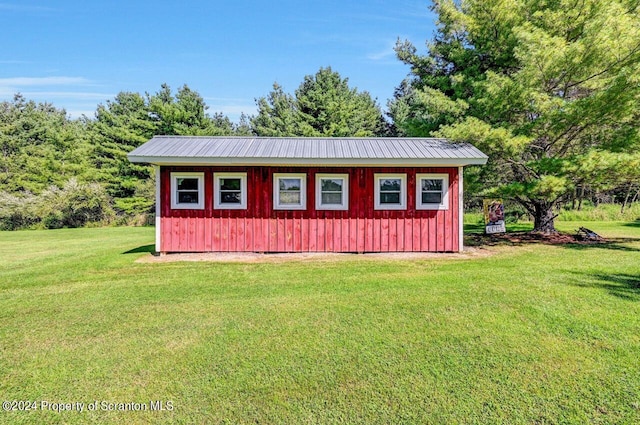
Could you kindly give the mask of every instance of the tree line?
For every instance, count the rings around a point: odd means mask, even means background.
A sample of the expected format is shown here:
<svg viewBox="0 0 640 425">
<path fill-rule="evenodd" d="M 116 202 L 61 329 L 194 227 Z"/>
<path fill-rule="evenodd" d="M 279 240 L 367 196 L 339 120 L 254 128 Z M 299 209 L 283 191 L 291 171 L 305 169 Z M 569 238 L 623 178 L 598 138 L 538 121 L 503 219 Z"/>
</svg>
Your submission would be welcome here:
<svg viewBox="0 0 640 425">
<path fill-rule="evenodd" d="M 385 114 L 368 92 L 349 87 L 348 80 L 330 68 L 321 68 L 316 74 L 307 76 L 292 94 L 276 83 L 267 96 L 256 99 L 258 110 L 256 116 L 242 116 L 236 124 L 222 114 L 208 114 L 204 98 L 186 85 L 174 92 L 165 84 L 155 94 L 122 92 L 97 108 L 94 117 L 73 120 L 51 104 L 37 104 L 19 95 L 0 105 L 0 222 L 1 228 L 77 226 L 96 221 L 132 221 L 153 212 L 154 183 L 150 167 L 127 162 L 126 154 L 155 135 L 358 136 L 387 136 L 440 137 L 473 143 L 491 157 L 486 167 L 470 167 L 466 174 L 467 202 L 481 196 L 499 196 L 517 203 L 524 212 L 534 217 L 536 231 L 554 231 L 555 212 L 562 205 L 580 205 L 585 198 L 630 202 L 638 197 L 640 185 L 640 4 L 634 0 L 598 0 L 541 2 L 537 0 L 515 0 L 507 2 L 487 2 L 480 0 L 433 0 L 431 8 L 438 18 L 437 31 L 422 54 L 410 42 L 399 40 L 396 47 L 397 58 L 409 66 L 409 76 L 398 85 Z"/>
<path fill-rule="evenodd" d="M 390 127 L 378 104 L 368 93 L 349 87 L 348 80 L 330 68 L 322 68 L 314 75 L 306 76 L 294 94 L 288 94 L 276 83 L 268 96 L 257 99 L 258 113 L 252 117 L 242 115 L 236 124 L 222 113 L 208 114 L 208 107 L 200 94 L 185 85 L 174 92 L 165 83 L 155 94 L 120 92 L 115 98 L 97 106 L 95 116 L 71 119 L 64 110 L 47 103 L 37 103 L 16 93 L 12 101 L 0 102 L 0 229 L 14 229 L 28 227 L 74 227 L 96 222 L 144 223 L 154 211 L 155 182 L 152 167 L 130 163 L 125 155 L 156 135 L 242 136 L 381 136 L 389 134 Z"/>
</svg>

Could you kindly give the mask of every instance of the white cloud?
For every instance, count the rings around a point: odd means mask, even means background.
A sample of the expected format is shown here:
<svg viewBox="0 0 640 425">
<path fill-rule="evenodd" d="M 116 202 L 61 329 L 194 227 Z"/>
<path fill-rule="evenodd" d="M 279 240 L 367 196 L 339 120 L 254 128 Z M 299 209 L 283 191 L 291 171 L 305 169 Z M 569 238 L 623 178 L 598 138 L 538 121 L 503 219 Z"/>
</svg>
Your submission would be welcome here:
<svg viewBox="0 0 640 425">
<path fill-rule="evenodd" d="M 117 95 L 109 93 L 85 92 L 79 92 L 57 91 L 29 91 L 21 93 L 26 97 L 49 98 L 81 99 L 86 100 L 103 100 L 113 98 Z"/>
<path fill-rule="evenodd" d="M 388 59 L 395 56 L 395 51 L 392 49 L 386 49 L 375 53 L 371 53 L 367 55 L 367 58 L 374 61 L 380 61 Z"/>
<path fill-rule="evenodd" d="M 388 42 L 385 48 L 375 52 L 367 54 L 367 59 L 374 61 L 384 61 L 390 59 L 395 59 L 395 54 L 396 54 L 394 49 L 396 44 L 396 40 Z"/>
<path fill-rule="evenodd" d="M 90 83 L 90 81 L 82 77 L 71 77 L 60 76 L 56 77 L 22 77 L 0 78 L 0 87 L 23 87 L 36 86 L 59 85 L 86 85 Z"/>
<path fill-rule="evenodd" d="M 28 99 L 33 99 L 39 101 L 48 101 L 53 98 L 71 100 L 102 100 L 115 96 L 110 93 L 101 93 L 82 91 L 70 91 L 79 86 L 86 86 L 91 85 L 91 81 L 82 77 L 52 76 L 54 77 L 22 77 L 0 78 L 0 98 L 11 98 L 17 93 L 22 93 Z M 68 87 L 72 89 L 61 91 L 55 89 L 59 87 Z"/>
<path fill-rule="evenodd" d="M 55 9 L 49 7 L 39 6 L 24 5 L 20 4 L 8 3 L 0 3 L 0 10 L 18 11 L 27 12 L 45 12 L 54 11 Z"/>
</svg>

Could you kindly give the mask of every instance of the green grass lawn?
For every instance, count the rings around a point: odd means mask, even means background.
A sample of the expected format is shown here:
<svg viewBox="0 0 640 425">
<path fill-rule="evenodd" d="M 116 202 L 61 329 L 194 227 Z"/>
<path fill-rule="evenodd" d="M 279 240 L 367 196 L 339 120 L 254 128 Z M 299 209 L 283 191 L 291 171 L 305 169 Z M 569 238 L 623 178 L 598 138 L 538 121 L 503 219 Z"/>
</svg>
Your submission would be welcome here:
<svg viewBox="0 0 640 425">
<path fill-rule="evenodd" d="M 556 246 L 531 244 L 480 248 L 487 254 L 455 259 L 387 260 L 356 255 L 334 261 L 310 260 L 273 263 L 134 262 L 153 248 L 153 228 L 106 228 L 67 230 L 0 232 L 0 400 L 13 401 L 62 402 L 84 402 L 84 412 L 0 411 L 0 423 L 262 423 L 469 424 L 640 423 L 640 223 L 559 223 L 559 228 L 570 231 L 583 225 L 615 240 L 609 244 Z M 110 403 L 164 402 L 165 411 L 85 411 L 96 400 L 104 408 Z"/>
</svg>

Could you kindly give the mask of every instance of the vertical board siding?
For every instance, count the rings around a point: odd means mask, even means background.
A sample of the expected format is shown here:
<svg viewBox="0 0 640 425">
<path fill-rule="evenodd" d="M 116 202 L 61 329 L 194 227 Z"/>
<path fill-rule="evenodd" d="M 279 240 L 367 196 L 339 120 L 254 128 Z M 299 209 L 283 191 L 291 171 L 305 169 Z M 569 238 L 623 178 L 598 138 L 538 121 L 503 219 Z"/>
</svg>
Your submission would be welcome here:
<svg viewBox="0 0 640 425">
<path fill-rule="evenodd" d="M 383 167 L 357 168 L 245 167 L 164 167 L 160 169 L 160 228 L 161 252 L 409 252 L 413 251 L 452 252 L 459 250 L 459 203 L 458 168 L 433 167 L 415 168 Z M 201 210 L 174 210 L 170 208 L 170 173 L 187 171 L 205 172 L 205 208 Z M 315 173 L 349 173 L 349 211 L 315 210 Z M 214 183 L 213 172 L 247 172 L 247 210 L 213 210 Z M 303 211 L 273 210 L 273 173 L 307 173 L 307 208 Z M 376 173 L 407 173 L 407 210 L 374 210 L 374 177 Z M 449 173 L 449 204 L 447 210 L 416 210 L 416 173 Z"/>
</svg>

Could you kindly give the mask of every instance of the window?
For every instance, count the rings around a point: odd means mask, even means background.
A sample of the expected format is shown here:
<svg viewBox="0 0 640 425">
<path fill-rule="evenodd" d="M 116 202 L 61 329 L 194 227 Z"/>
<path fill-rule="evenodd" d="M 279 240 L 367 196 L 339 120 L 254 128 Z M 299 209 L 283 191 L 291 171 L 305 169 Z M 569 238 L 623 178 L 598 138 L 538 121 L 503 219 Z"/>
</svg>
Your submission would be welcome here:
<svg viewBox="0 0 640 425">
<path fill-rule="evenodd" d="M 296 174 L 274 173 L 273 177 L 274 185 L 274 209 L 285 210 L 302 210 L 306 209 L 306 174 Z"/>
<path fill-rule="evenodd" d="M 449 174 L 416 174 L 416 209 L 429 210 L 427 209 L 444 210 L 448 209 L 448 198 Z"/>
<path fill-rule="evenodd" d="M 214 173 L 214 209 L 247 209 L 247 173 Z"/>
<path fill-rule="evenodd" d="M 321 210 L 348 210 L 348 174 L 316 174 L 316 209 Z"/>
<path fill-rule="evenodd" d="M 204 173 L 200 172 L 185 172 L 183 173 L 171 173 L 171 209 L 204 209 Z"/>
<path fill-rule="evenodd" d="M 406 174 L 374 174 L 375 188 L 375 210 L 397 210 L 406 209 Z"/>
</svg>

